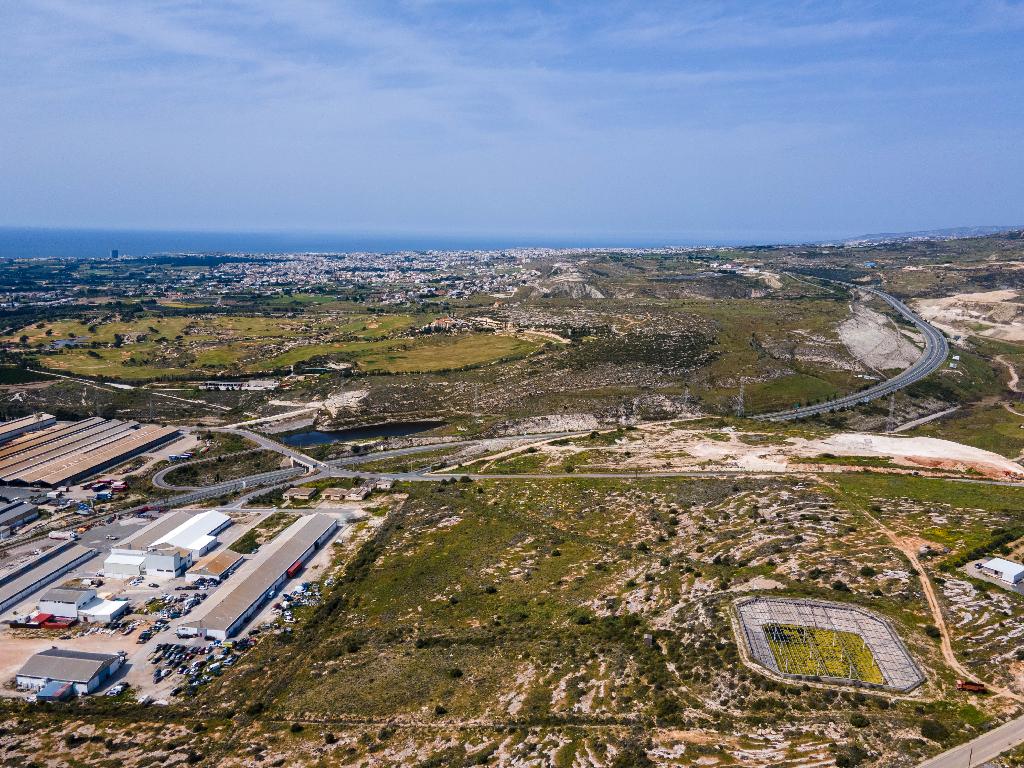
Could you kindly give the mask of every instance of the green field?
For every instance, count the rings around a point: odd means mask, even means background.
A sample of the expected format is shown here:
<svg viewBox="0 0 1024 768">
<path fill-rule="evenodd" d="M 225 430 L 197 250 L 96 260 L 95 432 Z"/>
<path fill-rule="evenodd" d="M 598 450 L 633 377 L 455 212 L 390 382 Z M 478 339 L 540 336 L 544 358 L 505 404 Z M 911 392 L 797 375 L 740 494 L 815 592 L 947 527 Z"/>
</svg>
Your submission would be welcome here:
<svg viewBox="0 0 1024 768">
<path fill-rule="evenodd" d="M 884 684 L 884 678 L 870 650 L 862 638 L 855 633 L 788 624 L 766 624 L 763 628 L 774 657 L 781 671 L 786 674 L 809 676 L 845 678 L 875 684 Z"/>
<path fill-rule="evenodd" d="M 179 317 L 146 316 L 127 322 L 98 322 L 71 320 L 43 322 L 22 328 L 4 339 L 34 352 L 43 366 L 68 373 L 134 381 L 188 377 L 193 370 L 201 376 L 224 374 L 243 375 L 280 370 L 321 358 L 352 364 L 360 370 L 376 373 L 418 373 L 462 369 L 527 356 L 543 346 L 534 340 L 488 333 L 471 333 L 454 336 L 409 335 L 410 329 L 433 319 L 434 315 L 384 314 L 324 312 L 276 317 L 248 315 L 199 314 Z M 49 345 L 60 340 L 78 342 L 77 346 L 51 350 Z M 312 306 L 323 308 L 323 303 L 312 302 Z"/>
</svg>

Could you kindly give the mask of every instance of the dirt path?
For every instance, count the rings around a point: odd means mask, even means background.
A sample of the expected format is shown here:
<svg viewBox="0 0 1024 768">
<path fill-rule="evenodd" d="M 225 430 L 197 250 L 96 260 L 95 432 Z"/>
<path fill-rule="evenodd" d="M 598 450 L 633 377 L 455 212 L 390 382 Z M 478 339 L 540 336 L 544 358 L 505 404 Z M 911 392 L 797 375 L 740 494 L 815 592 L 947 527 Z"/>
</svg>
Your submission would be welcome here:
<svg viewBox="0 0 1024 768">
<path fill-rule="evenodd" d="M 1006 387 L 1015 393 L 1020 393 L 1021 391 L 1018 386 L 1019 382 L 1019 378 L 1014 366 L 1007 360 L 1000 355 L 996 355 L 993 359 L 1007 368 L 1010 377 Z"/>
<path fill-rule="evenodd" d="M 918 557 L 915 544 L 899 536 L 870 513 L 864 513 L 908 559 L 918 574 L 921 585 L 933 617 L 933 621 L 941 636 L 941 651 L 944 659 L 948 665 L 966 680 L 978 680 L 977 676 L 960 663 L 953 651 L 949 631 L 944 618 L 938 598 L 933 585 Z M 1005 688 L 986 682 L 986 686 L 996 694 L 1010 698 L 1018 702 L 1024 701 L 1023 697 Z"/>
</svg>

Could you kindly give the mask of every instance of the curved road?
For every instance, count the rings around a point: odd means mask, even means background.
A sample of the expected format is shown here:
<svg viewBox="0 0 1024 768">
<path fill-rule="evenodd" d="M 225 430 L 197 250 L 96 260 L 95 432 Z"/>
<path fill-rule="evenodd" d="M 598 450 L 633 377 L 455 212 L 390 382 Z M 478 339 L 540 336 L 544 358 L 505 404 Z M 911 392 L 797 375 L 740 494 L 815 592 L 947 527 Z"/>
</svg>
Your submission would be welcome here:
<svg viewBox="0 0 1024 768">
<path fill-rule="evenodd" d="M 922 319 L 900 300 L 877 289 L 853 285 L 837 281 L 830 281 L 847 288 L 864 291 L 873 295 L 885 302 L 907 320 L 914 324 L 925 338 L 925 347 L 921 357 L 913 365 L 891 378 L 866 389 L 828 402 L 782 411 L 754 416 L 755 420 L 787 421 L 844 409 L 889 395 L 926 377 L 943 365 L 949 353 L 948 344 L 942 332 Z"/>
</svg>

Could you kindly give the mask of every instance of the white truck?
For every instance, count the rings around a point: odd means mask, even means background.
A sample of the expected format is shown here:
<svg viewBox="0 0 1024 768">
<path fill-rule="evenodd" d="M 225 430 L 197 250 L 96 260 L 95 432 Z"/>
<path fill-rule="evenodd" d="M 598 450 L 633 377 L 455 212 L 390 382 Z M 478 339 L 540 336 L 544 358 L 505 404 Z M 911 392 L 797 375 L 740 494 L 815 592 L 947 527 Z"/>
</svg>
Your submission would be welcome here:
<svg viewBox="0 0 1024 768">
<path fill-rule="evenodd" d="M 73 541 L 79 538 L 78 534 L 72 531 L 52 531 L 48 533 L 48 538 L 58 540 Z"/>
</svg>

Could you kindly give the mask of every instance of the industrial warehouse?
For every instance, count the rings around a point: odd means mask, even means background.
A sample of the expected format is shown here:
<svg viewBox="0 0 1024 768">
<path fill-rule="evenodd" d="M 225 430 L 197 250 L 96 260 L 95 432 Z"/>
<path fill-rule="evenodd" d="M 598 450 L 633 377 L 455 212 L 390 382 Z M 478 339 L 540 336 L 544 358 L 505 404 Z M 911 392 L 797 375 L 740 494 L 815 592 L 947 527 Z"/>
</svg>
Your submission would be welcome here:
<svg viewBox="0 0 1024 768">
<path fill-rule="evenodd" d="M 195 560 L 210 551 L 217 543 L 216 534 L 231 525 L 231 518 L 215 510 L 192 515 L 184 511 L 168 514 L 127 537 L 111 549 L 111 554 L 104 560 L 104 572 L 109 575 L 124 576 L 137 576 L 143 573 L 176 576 L 192 565 Z"/>
<path fill-rule="evenodd" d="M 40 652 L 29 658 L 16 675 L 17 688 L 42 692 L 49 687 L 57 694 L 60 688 L 66 688 L 69 695 L 73 693 L 82 694 L 92 693 L 117 672 L 124 662 L 124 656 L 116 654 L 93 653 L 62 649 L 54 647 Z M 53 698 L 64 698 L 56 694 Z"/>
<path fill-rule="evenodd" d="M 48 413 L 38 415 L 0 424 L 0 482 L 15 485 L 34 485 L 54 487 L 73 483 L 121 463 L 139 454 L 160 446 L 180 436 L 177 428 L 95 417 L 76 422 L 58 424 Z"/>
<path fill-rule="evenodd" d="M 129 604 L 127 600 L 107 600 L 97 595 L 96 589 L 69 585 L 48 590 L 40 597 L 37 616 L 33 620 L 37 623 L 41 623 L 40 618 L 44 621 L 52 619 L 80 621 L 88 623 L 110 624 L 129 611 Z"/>
<path fill-rule="evenodd" d="M 22 565 L 0 576 L 0 614 L 16 605 L 22 600 L 65 575 L 73 569 L 93 558 L 98 553 L 90 548 L 68 541 L 46 551 Z"/>
<path fill-rule="evenodd" d="M 195 563 L 187 572 L 185 576 L 187 582 L 192 582 L 204 579 L 220 582 L 233 572 L 244 560 L 244 556 L 231 549 L 224 549 L 218 552 L 204 556 Z"/>
<path fill-rule="evenodd" d="M 186 621 L 177 630 L 182 636 L 197 635 L 219 640 L 224 640 L 235 635 L 286 580 L 295 576 L 312 554 L 333 536 L 338 527 L 337 520 L 323 514 L 313 514 L 300 518 L 262 548 L 256 557 L 245 564 L 229 582 L 218 590 L 197 616 Z"/>
<path fill-rule="evenodd" d="M 39 518 L 39 509 L 34 505 L 21 500 L 9 500 L 0 498 L 0 540 L 8 538 L 14 534 L 20 527 Z"/>
<path fill-rule="evenodd" d="M 0 423 L 0 444 L 4 444 L 17 437 L 30 432 L 54 426 L 57 419 L 52 415 L 44 413 L 37 413 L 26 417 Z"/>
</svg>

